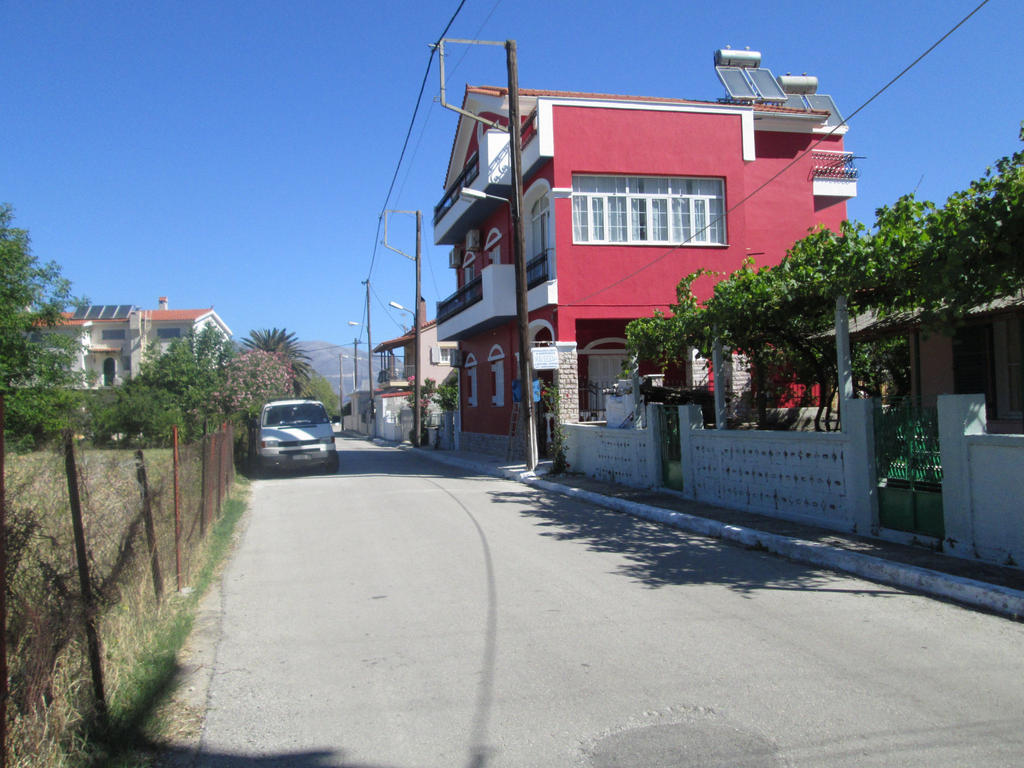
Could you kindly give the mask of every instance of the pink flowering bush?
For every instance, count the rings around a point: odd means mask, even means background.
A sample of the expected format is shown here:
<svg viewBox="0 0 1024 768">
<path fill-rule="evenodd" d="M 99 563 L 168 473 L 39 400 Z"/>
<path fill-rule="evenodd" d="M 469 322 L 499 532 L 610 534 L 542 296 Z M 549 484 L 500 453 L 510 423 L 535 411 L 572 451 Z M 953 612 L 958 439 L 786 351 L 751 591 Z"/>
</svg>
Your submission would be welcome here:
<svg viewBox="0 0 1024 768">
<path fill-rule="evenodd" d="M 291 396 L 293 373 L 291 366 L 280 356 L 258 349 L 252 349 L 244 352 L 231 360 L 227 366 L 224 386 L 220 396 L 225 412 L 241 414 L 248 420 L 257 416 L 262 405 L 269 400 Z"/>
</svg>

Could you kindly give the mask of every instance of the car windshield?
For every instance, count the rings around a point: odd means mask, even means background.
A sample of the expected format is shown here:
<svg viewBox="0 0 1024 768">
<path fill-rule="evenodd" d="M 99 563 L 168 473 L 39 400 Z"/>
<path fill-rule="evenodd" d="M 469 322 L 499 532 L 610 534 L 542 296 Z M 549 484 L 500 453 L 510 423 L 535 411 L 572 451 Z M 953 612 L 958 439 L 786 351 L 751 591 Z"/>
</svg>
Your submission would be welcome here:
<svg viewBox="0 0 1024 768">
<path fill-rule="evenodd" d="M 267 408 L 264 414 L 264 426 L 291 426 L 328 423 L 328 419 L 326 411 L 320 403 L 300 403 L 298 404 L 286 404 L 271 406 Z"/>
</svg>

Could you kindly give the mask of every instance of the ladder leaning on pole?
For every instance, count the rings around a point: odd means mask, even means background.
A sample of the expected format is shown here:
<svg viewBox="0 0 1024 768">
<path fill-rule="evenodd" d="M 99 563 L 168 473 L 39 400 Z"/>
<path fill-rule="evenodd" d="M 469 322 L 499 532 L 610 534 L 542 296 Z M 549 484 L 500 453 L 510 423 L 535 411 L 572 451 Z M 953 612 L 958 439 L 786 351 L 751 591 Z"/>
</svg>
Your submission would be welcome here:
<svg viewBox="0 0 1024 768">
<path fill-rule="evenodd" d="M 513 458 L 516 448 L 516 439 L 519 430 L 520 402 L 513 402 L 511 412 L 509 426 L 506 460 L 509 461 Z"/>
</svg>

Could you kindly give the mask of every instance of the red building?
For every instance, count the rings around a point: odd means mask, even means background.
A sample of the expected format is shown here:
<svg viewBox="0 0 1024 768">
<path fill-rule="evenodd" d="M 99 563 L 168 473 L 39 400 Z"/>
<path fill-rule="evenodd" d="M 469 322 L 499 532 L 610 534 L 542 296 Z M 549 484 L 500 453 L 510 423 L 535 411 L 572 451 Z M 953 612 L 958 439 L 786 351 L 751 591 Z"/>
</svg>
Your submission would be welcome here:
<svg viewBox="0 0 1024 768">
<path fill-rule="evenodd" d="M 776 264 L 791 245 L 818 224 L 836 228 L 846 216 L 846 200 L 856 194 L 856 172 L 842 142 L 847 130 L 830 97 L 815 93 L 814 78 L 774 78 L 754 52 L 719 51 L 716 69 L 730 96 L 715 102 L 521 89 L 524 216 L 531 346 L 556 344 L 561 368 L 549 373 L 569 395 L 562 419 L 598 409 L 600 390 L 616 378 L 625 360 L 625 325 L 633 319 L 668 310 L 680 278 L 703 267 L 727 275 L 751 257 L 759 264 Z M 516 308 L 510 206 L 500 200 L 459 195 L 463 187 L 505 198 L 511 193 L 508 133 L 463 115 L 459 117 L 443 197 L 434 212 L 434 243 L 451 245 L 450 265 L 456 272 L 458 291 L 437 305 L 438 338 L 461 343 L 462 448 L 503 452 L 509 428 L 513 380 L 518 377 Z M 462 107 L 469 113 L 507 126 L 508 92 L 502 87 L 467 87 Z"/>
</svg>

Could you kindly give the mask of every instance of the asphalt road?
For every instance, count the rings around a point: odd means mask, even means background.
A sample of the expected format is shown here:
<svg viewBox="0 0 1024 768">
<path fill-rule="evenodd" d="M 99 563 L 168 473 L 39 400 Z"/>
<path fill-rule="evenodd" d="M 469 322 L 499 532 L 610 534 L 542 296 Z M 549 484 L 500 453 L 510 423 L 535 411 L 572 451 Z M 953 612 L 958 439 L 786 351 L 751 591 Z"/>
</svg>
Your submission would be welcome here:
<svg viewBox="0 0 1024 768">
<path fill-rule="evenodd" d="M 336 476 L 283 477 L 255 482 L 244 535 L 223 579 L 215 621 L 216 646 L 198 768 L 290 767 L 375 768 L 577 766 L 604 768 L 803 766 L 1019 766 L 1024 764 L 1024 625 L 688 534 L 490 477 L 468 476 L 414 454 L 353 440 L 340 440 L 341 468 Z"/>
</svg>

